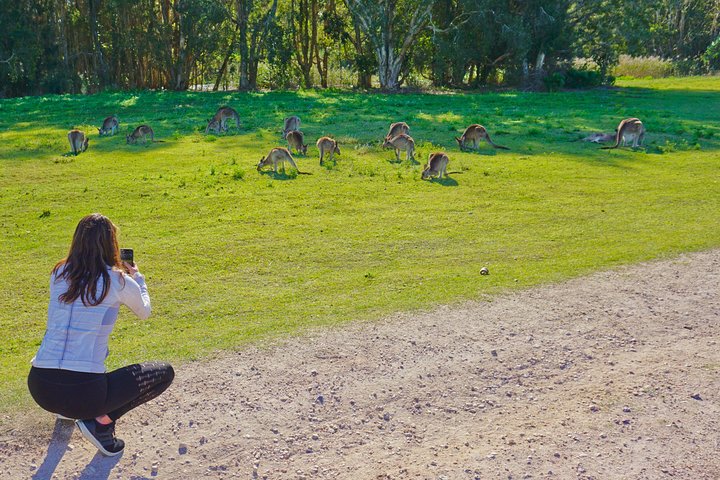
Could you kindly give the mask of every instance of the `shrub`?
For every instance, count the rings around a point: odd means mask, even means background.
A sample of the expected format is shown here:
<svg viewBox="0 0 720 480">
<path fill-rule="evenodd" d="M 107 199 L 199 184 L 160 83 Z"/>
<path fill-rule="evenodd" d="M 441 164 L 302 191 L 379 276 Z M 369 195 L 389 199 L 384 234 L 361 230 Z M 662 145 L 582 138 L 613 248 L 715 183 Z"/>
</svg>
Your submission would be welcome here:
<svg viewBox="0 0 720 480">
<path fill-rule="evenodd" d="M 656 56 L 644 57 L 632 57 L 628 55 L 621 55 L 618 64 L 613 70 L 613 74 L 616 76 L 639 78 L 665 78 L 673 75 L 674 71 L 673 63 Z"/>
<path fill-rule="evenodd" d="M 704 66 L 701 56 L 697 56 L 695 57 L 674 59 L 672 63 L 673 67 L 673 75 L 678 76 L 699 75 L 705 73 Z"/>
<path fill-rule="evenodd" d="M 565 81 L 565 87 L 579 89 L 588 88 L 592 88 L 597 87 L 605 83 L 610 84 L 614 83 L 614 77 L 610 76 L 604 78 L 600 71 L 595 70 L 570 68 L 565 73 L 564 77 Z"/>
<path fill-rule="evenodd" d="M 550 74 L 543 78 L 543 82 L 545 87 L 548 92 L 554 92 L 559 90 L 563 88 L 565 84 L 565 78 L 563 74 L 559 72 L 554 73 Z"/>
</svg>

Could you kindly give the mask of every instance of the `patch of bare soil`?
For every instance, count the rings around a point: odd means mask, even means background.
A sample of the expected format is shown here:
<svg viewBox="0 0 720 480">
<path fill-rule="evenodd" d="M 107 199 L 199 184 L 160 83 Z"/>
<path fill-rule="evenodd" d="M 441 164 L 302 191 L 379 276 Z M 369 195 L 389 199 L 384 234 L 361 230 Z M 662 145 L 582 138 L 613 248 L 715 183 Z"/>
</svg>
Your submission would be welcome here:
<svg viewBox="0 0 720 480">
<path fill-rule="evenodd" d="M 579 279 L 425 313 L 395 315 L 380 322 L 359 324 L 313 333 L 265 347 L 254 347 L 178 367 L 175 383 L 161 398 L 131 412 L 118 422 L 118 435 L 127 442 L 121 458 L 102 458 L 71 423 L 58 421 L 40 411 L 7 422 L 0 433 L 0 478 L 163 479 L 238 478 L 299 479 L 485 479 L 489 478 L 628 479 L 720 479 L 720 346 L 717 339 L 720 316 L 720 249 L 593 275 Z"/>
</svg>

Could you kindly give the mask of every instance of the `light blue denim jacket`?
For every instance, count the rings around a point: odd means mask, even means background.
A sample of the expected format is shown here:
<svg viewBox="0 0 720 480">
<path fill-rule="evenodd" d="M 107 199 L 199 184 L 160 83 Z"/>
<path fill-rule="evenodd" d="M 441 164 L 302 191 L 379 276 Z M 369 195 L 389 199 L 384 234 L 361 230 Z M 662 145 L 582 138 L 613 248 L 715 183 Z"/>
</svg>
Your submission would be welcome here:
<svg viewBox="0 0 720 480">
<path fill-rule="evenodd" d="M 41 346 L 32 361 L 33 366 L 40 368 L 61 369 L 93 373 L 104 373 L 106 369 L 104 362 L 109 353 L 108 340 L 116 322 L 120 305 L 125 304 L 141 319 L 146 319 L 151 313 L 150 299 L 143 275 L 138 272 L 132 277 L 116 270 L 109 269 L 111 283 L 106 297 L 98 306 L 85 306 L 79 298 L 71 303 L 64 303 L 57 298 L 69 288 L 67 282 L 53 273 L 50 282 L 50 298 L 47 327 Z M 103 284 L 100 278 L 96 290 L 101 293 Z"/>
</svg>

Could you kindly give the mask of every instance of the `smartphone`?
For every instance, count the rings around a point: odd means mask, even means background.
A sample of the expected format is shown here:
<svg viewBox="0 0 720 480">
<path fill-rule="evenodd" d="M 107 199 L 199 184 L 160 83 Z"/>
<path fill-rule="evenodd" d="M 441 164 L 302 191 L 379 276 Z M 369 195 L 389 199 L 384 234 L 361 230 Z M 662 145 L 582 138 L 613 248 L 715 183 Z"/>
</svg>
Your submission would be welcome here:
<svg viewBox="0 0 720 480">
<path fill-rule="evenodd" d="M 120 260 L 128 263 L 132 265 L 134 264 L 134 253 L 133 249 L 126 248 L 120 249 Z"/>
</svg>

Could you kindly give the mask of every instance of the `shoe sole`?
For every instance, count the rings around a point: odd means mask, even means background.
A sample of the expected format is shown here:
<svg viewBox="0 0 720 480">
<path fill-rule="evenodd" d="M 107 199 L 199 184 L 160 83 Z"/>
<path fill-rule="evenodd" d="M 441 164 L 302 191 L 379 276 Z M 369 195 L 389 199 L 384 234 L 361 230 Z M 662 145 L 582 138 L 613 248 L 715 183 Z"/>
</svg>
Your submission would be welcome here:
<svg viewBox="0 0 720 480">
<path fill-rule="evenodd" d="M 72 418 L 64 416 L 60 414 L 56 414 L 56 419 L 64 421 L 71 421 L 75 422 L 77 420 L 74 418 Z"/>
<path fill-rule="evenodd" d="M 87 428 L 81 420 L 76 420 L 75 423 L 79 428 L 83 436 L 95 446 L 104 456 L 111 457 L 119 455 L 125 450 L 123 449 L 117 452 L 111 452 L 105 449 L 102 445 L 92 434 Z"/>
</svg>

